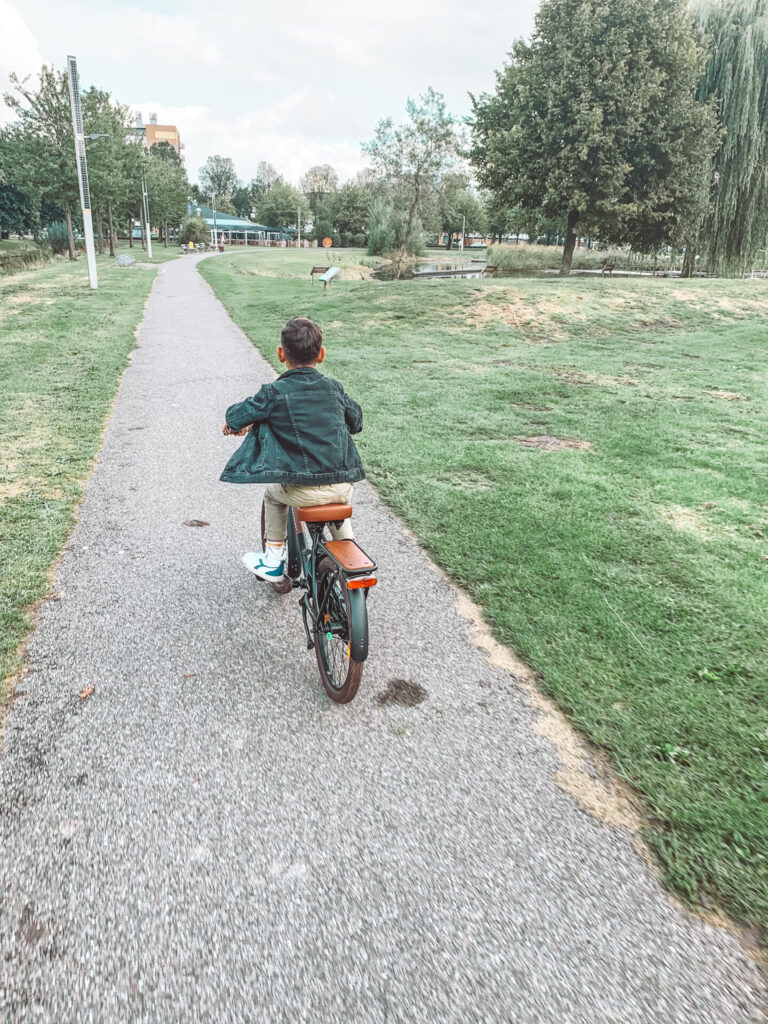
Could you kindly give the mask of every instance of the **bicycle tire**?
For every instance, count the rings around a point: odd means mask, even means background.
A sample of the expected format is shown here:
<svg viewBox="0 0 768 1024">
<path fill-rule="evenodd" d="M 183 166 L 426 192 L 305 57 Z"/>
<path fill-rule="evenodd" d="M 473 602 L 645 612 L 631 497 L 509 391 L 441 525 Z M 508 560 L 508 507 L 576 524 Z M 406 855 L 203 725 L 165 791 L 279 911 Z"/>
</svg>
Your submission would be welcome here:
<svg viewBox="0 0 768 1024">
<path fill-rule="evenodd" d="M 318 594 L 321 608 L 327 607 L 324 617 L 342 629 L 340 633 L 330 633 L 322 629 L 323 623 L 319 623 L 316 638 L 315 650 L 318 666 L 325 691 L 334 702 L 341 704 L 350 702 L 358 692 L 363 670 L 363 661 L 353 659 L 349 653 L 354 642 L 359 646 L 361 640 L 367 652 L 367 622 L 363 590 L 351 592 L 346 589 L 336 563 L 329 557 L 322 558 L 317 566 Z M 351 604 L 354 595 L 355 600 L 362 601 L 362 615 L 353 616 Z M 364 629 L 365 636 L 353 637 L 353 628 Z M 353 618 L 358 622 L 358 626 L 353 627 Z"/>
<path fill-rule="evenodd" d="M 281 596 L 291 591 L 292 587 L 290 579 L 286 578 L 281 583 L 269 583 L 274 592 Z M 261 539 L 262 551 L 266 551 L 266 514 L 265 503 L 263 499 L 261 511 Z"/>
</svg>

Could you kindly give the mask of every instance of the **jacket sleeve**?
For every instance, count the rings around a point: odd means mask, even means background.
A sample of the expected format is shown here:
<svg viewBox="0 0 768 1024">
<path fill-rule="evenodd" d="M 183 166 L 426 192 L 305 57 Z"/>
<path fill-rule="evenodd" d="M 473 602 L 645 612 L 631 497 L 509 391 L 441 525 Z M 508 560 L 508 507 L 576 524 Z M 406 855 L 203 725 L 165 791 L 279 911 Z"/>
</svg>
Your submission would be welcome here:
<svg viewBox="0 0 768 1024">
<path fill-rule="evenodd" d="M 266 386 L 262 386 L 258 393 L 254 396 L 231 406 L 227 409 L 225 420 L 227 425 L 234 430 L 240 430 L 247 425 L 261 422 L 267 419 L 270 405 L 269 392 Z"/>
<path fill-rule="evenodd" d="M 345 421 L 350 434 L 355 434 L 361 432 L 363 427 L 363 415 L 361 407 L 344 392 L 343 394 Z"/>
</svg>

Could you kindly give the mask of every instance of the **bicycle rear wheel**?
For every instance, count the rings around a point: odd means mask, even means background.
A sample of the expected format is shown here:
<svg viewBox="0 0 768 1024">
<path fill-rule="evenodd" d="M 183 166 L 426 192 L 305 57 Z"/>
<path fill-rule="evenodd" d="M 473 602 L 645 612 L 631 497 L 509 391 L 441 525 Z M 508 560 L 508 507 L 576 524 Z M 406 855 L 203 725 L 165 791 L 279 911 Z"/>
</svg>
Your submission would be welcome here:
<svg viewBox="0 0 768 1024">
<path fill-rule="evenodd" d="M 322 681 L 328 696 L 337 703 L 347 703 L 355 697 L 362 677 L 363 661 L 353 659 L 350 652 L 353 648 L 367 650 L 367 623 L 364 590 L 350 592 L 345 585 L 345 581 L 336 564 L 331 558 L 326 557 L 319 562 L 317 568 L 319 612 L 318 631 L 316 637 L 315 652 Z"/>
</svg>

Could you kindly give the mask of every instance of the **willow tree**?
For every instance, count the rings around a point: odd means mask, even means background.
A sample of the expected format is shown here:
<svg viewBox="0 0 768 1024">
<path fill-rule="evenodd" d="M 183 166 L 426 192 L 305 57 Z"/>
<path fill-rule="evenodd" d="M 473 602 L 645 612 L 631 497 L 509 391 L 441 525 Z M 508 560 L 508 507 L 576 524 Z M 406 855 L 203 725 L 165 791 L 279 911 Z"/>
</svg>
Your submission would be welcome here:
<svg viewBox="0 0 768 1024">
<path fill-rule="evenodd" d="M 693 16 L 705 31 L 710 54 L 698 90 L 701 99 L 715 98 L 719 118 L 725 130 L 721 144 L 714 158 L 710 204 L 702 223 L 698 241 L 711 273 L 730 275 L 743 273 L 759 250 L 768 246 L 768 0 L 707 0 L 694 6 Z"/>
<path fill-rule="evenodd" d="M 542 0 L 531 41 L 514 43 L 508 65 L 497 76 L 496 93 L 474 100 L 472 156 L 481 184 L 501 202 L 566 226 L 561 273 L 569 273 L 577 234 L 589 234 L 608 242 L 628 242 L 647 252 L 675 238 L 706 202 L 708 160 L 716 145 L 715 120 L 711 108 L 693 96 L 706 58 L 695 37 L 685 0 Z"/>
</svg>

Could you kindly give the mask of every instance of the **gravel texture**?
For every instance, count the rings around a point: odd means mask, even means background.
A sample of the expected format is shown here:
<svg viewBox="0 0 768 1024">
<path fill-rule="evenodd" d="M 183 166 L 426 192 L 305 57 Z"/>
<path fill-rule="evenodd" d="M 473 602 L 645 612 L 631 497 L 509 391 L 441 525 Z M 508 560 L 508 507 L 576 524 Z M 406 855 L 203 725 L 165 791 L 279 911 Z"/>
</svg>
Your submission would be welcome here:
<svg viewBox="0 0 768 1024">
<path fill-rule="evenodd" d="M 743 1024 L 761 1019 L 766 989 L 734 939 L 673 907 L 622 829 L 608 827 L 585 814 L 552 780 L 559 764 L 553 746 L 531 729 L 536 715 L 513 677 L 489 664 L 455 607 L 456 596 L 366 484 L 356 490 L 357 540 L 379 560 L 381 583 L 370 595 L 371 651 L 358 698 L 345 708 L 332 705 L 322 691 L 313 654 L 306 651 L 295 594 L 279 598 L 241 568 L 240 554 L 257 545 L 260 487 L 222 485 L 217 478 L 236 440 L 220 436 L 224 410 L 274 375 L 226 314 L 187 256 L 160 269 L 77 527 L 58 570 L 55 596 L 42 607 L 24 675 L 7 719 L 1 772 L 0 1020 L 11 1022 L 245 1022 L 518 1024 Z"/>
</svg>

